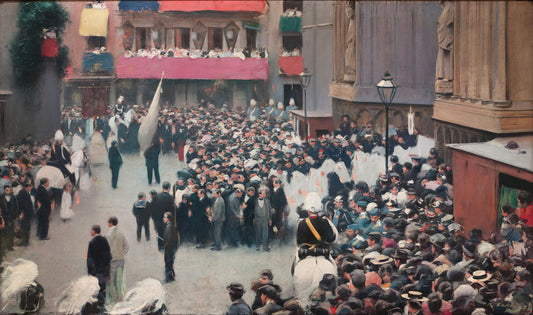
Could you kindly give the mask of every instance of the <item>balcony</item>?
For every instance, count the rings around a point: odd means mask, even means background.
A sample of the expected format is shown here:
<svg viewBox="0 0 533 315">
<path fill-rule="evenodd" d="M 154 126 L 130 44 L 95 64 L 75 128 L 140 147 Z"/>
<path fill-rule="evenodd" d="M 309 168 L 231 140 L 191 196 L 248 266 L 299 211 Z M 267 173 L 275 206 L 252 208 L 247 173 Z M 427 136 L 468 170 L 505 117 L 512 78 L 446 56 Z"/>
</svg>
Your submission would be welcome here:
<svg viewBox="0 0 533 315">
<path fill-rule="evenodd" d="M 267 58 L 249 58 L 243 59 L 236 57 L 212 58 L 190 58 L 156 57 L 152 58 L 146 57 L 131 57 L 119 56 L 117 63 L 117 78 L 126 79 L 157 79 L 161 78 L 163 71 L 165 79 L 190 79 L 213 80 L 268 80 L 268 75 L 269 67 Z"/>
<path fill-rule="evenodd" d="M 299 75 L 303 72 L 303 57 L 301 56 L 280 56 L 278 59 L 279 70 L 281 74 L 284 74 L 288 76 Z"/>
<path fill-rule="evenodd" d="M 86 52 L 83 56 L 83 60 L 82 69 L 85 74 L 89 74 L 93 75 L 98 74 L 107 74 L 113 72 L 113 67 L 114 63 L 112 54 L 107 52 L 103 52 L 96 54 L 97 53 Z"/>
<path fill-rule="evenodd" d="M 224 12 L 246 12 L 263 13 L 265 6 L 265 0 L 226 0 L 222 1 L 218 0 L 207 0 L 197 1 L 181 0 L 179 1 L 159 1 L 159 9 L 161 12 L 168 11 L 191 12 L 211 11 Z"/>
</svg>

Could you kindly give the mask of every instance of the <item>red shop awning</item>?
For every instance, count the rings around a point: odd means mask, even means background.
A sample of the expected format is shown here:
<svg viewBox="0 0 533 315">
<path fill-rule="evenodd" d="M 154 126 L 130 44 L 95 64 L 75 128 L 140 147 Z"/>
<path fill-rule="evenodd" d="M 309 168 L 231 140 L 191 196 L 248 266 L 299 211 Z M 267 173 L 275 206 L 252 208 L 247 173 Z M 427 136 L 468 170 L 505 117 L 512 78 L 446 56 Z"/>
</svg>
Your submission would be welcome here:
<svg viewBox="0 0 533 315">
<path fill-rule="evenodd" d="M 265 0 L 204 0 L 200 1 L 182 0 L 177 1 L 159 1 L 159 11 L 180 11 L 185 12 L 208 11 L 238 12 L 255 12 L 262 13 L 265 7 Z"/>
</svg>

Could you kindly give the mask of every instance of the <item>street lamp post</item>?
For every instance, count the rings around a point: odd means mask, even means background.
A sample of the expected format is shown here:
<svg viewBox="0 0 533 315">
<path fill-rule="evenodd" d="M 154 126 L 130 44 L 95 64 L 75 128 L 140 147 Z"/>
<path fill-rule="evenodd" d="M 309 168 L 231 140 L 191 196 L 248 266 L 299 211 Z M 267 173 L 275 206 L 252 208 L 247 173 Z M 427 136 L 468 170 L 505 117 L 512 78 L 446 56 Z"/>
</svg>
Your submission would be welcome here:
<svg viewBox="0 0 533 315">
<path fill-rule="evenodd" d="M 298 81 L 299 79 L 300 84 L 304 90 L 304 123 L 305 137 L 306 141 L 309 138 L 308 129 L 307 108 L 306 93 L 306 91 L 309 86 L 312 75 L 308 70 L 307 68 L 304 68 L 303 72 L 298 76 Z"/>
<path fill-rule="evenodd" d="M 388 159 L 389 151 L 388 153 L 389 135 L 389 107 L 393 100 L 395 96 L 397 90 L 397 86 L 389 72 L 385 72 L 384 77 L 376 85 L 378 93 L 382 103 L 385 105 L 386 124 L 385 145 L 385 175 L 388 171 Z"/>
</svg>

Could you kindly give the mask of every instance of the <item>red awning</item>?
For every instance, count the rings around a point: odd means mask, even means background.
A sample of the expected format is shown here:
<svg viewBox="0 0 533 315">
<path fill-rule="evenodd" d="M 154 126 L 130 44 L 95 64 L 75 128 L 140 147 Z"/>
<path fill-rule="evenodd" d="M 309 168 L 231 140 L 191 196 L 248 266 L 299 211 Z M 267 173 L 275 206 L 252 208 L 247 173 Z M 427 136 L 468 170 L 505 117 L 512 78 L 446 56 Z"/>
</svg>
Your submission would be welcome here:
<svg viewBox="0 0 533 315">
<path fill-rule="evenodd" d="M 267 58 L 246 58 L 244 61 L 237 57 L 215 58 L 200 58 L 196 59 L 186 58 L 163 58 L 131 57 L 129 58 L 120 56 L 118 60 L 116 71 L 118 78 L 153 79 L 159 79 L 164 70 L 164 79 L 194 79 L 217 80 L 267 80 L 269 67 Z"/>
<path fill-rule="evenodd" d="M 300 75 L 303 71 L 303 57 L 301 56 L 289 56 L 287 57 L 280 57 L 278 58 L 278 62 L 280 70 L 280 72 L 286 75 Z"/>
<path fill-rule="evenodd" d="M 265 7 L 265 0 L 204 0 L 200 1 L 182 0 L 177 1 L 159 1 L 159 11 L 178 11 L 187 12 L 206 11 L 243 12 L 255 12 L 262 13 Z"/>
</svg>

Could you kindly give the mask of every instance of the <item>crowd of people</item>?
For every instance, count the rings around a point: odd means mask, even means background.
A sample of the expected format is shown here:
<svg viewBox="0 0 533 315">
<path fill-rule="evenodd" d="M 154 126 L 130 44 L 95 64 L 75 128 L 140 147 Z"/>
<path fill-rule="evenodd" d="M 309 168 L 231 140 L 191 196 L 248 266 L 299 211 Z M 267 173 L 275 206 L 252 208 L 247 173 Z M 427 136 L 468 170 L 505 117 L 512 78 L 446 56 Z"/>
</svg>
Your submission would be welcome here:
<svg viewBox="0 0 533 315">
<path fill-rule="evenodd" d="M 465 231 L 453 218 L 453 172 L 433 147 L 426 156 L 411 156 L 411 161 L 400 164 L 397 156 L 390 155 L 390 169 L 381 174 L 375 183 L 342 181 L 334 171 L 326 174 L 328 185 L 318 205 L 302 204 L 297 213 L 301 219 L 308 218 L 323 228 L 316 228 L 318 236 L 300 220 L 294 230 L 288 221 L 290 207 L 284 186 L 289 185 L 293 174 L 308 175 L 312 169 L 318 169 L 329 159 L 343 163 L 350 171 L 355 151 L 370 153 L 386 143 L 370 122 L 361 127 L 347 116 L 333 135 L 303 140 L 295 135 L 289 115 L 281 105 L 276 115 L 273 101 L 261 108 L 253 101 L 245 113 L 206 107 L 179 109 L 168 108 L 161 111 L 154 151 L 163 154 L 173 152 L 188 166 L 177 171 L 176 183 L 163 182 L 162 192 L 139 193 L 131 211 L 137 220 L 137 241 L 141 241 L 143 228 L 146 240 L 150 240 L 149 219 L 153 220 L 159 248 L 165 255 L 165 281 L 174 281 L 173 262 L 179 243 L 190 242 L 200 249 L 211 246 L 211 250 L 243 246 L 269 252 L 277 242 L 287 242 L 295 233 L 301 259 L 307 256 L 323 256 L 336 264 L 338 273 L 325 275 L 308 299 L 280 299 L 281 288 L 272 283 L 273 275 L 269 270 L 263 271 L 251 289 L 257 293 L 254 304 L 249 308 L 242 298 L 246 290 L 242 284 L 232 283 L 227 288 L 232 302 L 229 314 L 274 314 L 301 314 L 308 312 L 315 314 L 479 314 L 526 313 L 532 311 L 533 199 L 530 192 L 523 191 L 518 194 L 518 207 L 504 206 L 502 210 L 503 220 L 500 233 L 487 234 L 480 230 Z M 128 108 L 119 101 L 113 110 L 113 118 L 98 117 L 91 121 L 94 131 L 79 117 L 71 121 L 68 114 L 63 121 L 64 135 L 90 136 L 90 132 L 99 131 L 105 139 L 114 138 L 113 146 L 121 153 L 140 152 L 136 136 L 147 108 L 133 106 L 133 114 L 127 117 Z M 17 149 L 13 146 L 2 155 L 6 165 L 1 182 L 25 182 L 21 177 L 28 178 L 34 160 L 42 165 L 52 150 L 26 143 Z M 417 132 L 410 134 L 403 128 L 394 128 L 389 141 L 389 154 L 398 145 L 405 148 L 417 145 Z M 2 248 L 7 234 L 11 238 L 10 222 L 21 216 L 22 210 L 11 215 L 2 202 Z M 157 184 L 159 179 L 156 163 L 148 166 L 149 154 L 142 152 L 147 160 L 148 183 L 154 171 Z M 1 199 L 9 201 L 10 193 L 5 193 Z"/>
<path fill-rule="evenodd" d="M 159 49 L 155 48 L 149 49 L 140 49 L 136 51 L 127 50 L 123 55 L 128 58 L 135 57 L 158 58 L 188 58 L 192 59 L 205 58 L 239 58 L 244 61 L 247 58 L 268 58 L 268 54 L 265 48 L 255 49 L 244 48 L 242 49 L 237 49 L 231 48 L 227 50 L 223 50 L 218 48 L 209 50 L 193 49 L 179 48 L 175 48 Z"/>
<path fill-rule="evenodd" d="M 339 234 L 335 241 L 302 250 L 306 255 L 326 255 L 335 261 L 339 273 L 326 275 L 311 296 L 309 304 L 295 300 L 281 301 L 279 287 L 269 285 L 253 288 L 261 302 L 250 308 L 250 312 L 271 314 L 276 311 L 301 312 L 351 314 L 356 313 L 455 313 L 459 314 L 521 312 L 531 311 L 531 265 L 532 201 L 531 194 L 524 191 L 519 194 L 517 210 L 507 205 L 503 208 L 504 222 L 501 232 L 485 236 L 481 230 L 465 231 L 453 218 L 453 173 L 433 147 L 426 156 L 412 156 L 411 161 L 400 164 L 397 156 L 390 156 L 390 170 L 380 175 L 376 183 L 356 182 L 342 182 L 334 171 L 328 174 L 328 191 L 320 211 L 314 215 L 329 219 Z M 275 106 L 272 101 L 262 110 L 253 100 L 245 115 L 206 108 L 187 110 L 163 118 L 179 115 L 187 129 L 187 152 L 183 155 L 188 167 L 177 172 L 178 179 L 169 192 L 176 201 L 176 223 L 182 241 L 195 243 L 197 248 L 204 248 L 211 242 L 211 250 L 221 250 L 224 243 L 231 247 L 245 246 L 268 251 L 276 239 L 284 240 L 289 228 L 287 198 L 283 189 L 295 171 L 307 175 L 312 168 L 319 168 L 326 159 L 344 163 L 349 170 L 354 151 L 371 152 L 385 142 L 370 122 L 361 128 L 347 117 L 332 136 L 304 141 L 294 136 L 291 122 L 273 119 L 267 112 Z M 418 131 L 410 134 L 403 128 L 396 128 L 391 133 L 389 152 L 397 145 L 406 148 L 416 145 Z M 242 284 L 233 283 L 227 287 L 233 304 L 229 312 L 247 313 L 242 296 L 245 290 Z M 298 213 L 303 218 L 310 214 L 303 210 Z M 299 246 L 310 241 L 297 240 Z"/>
</svg>

